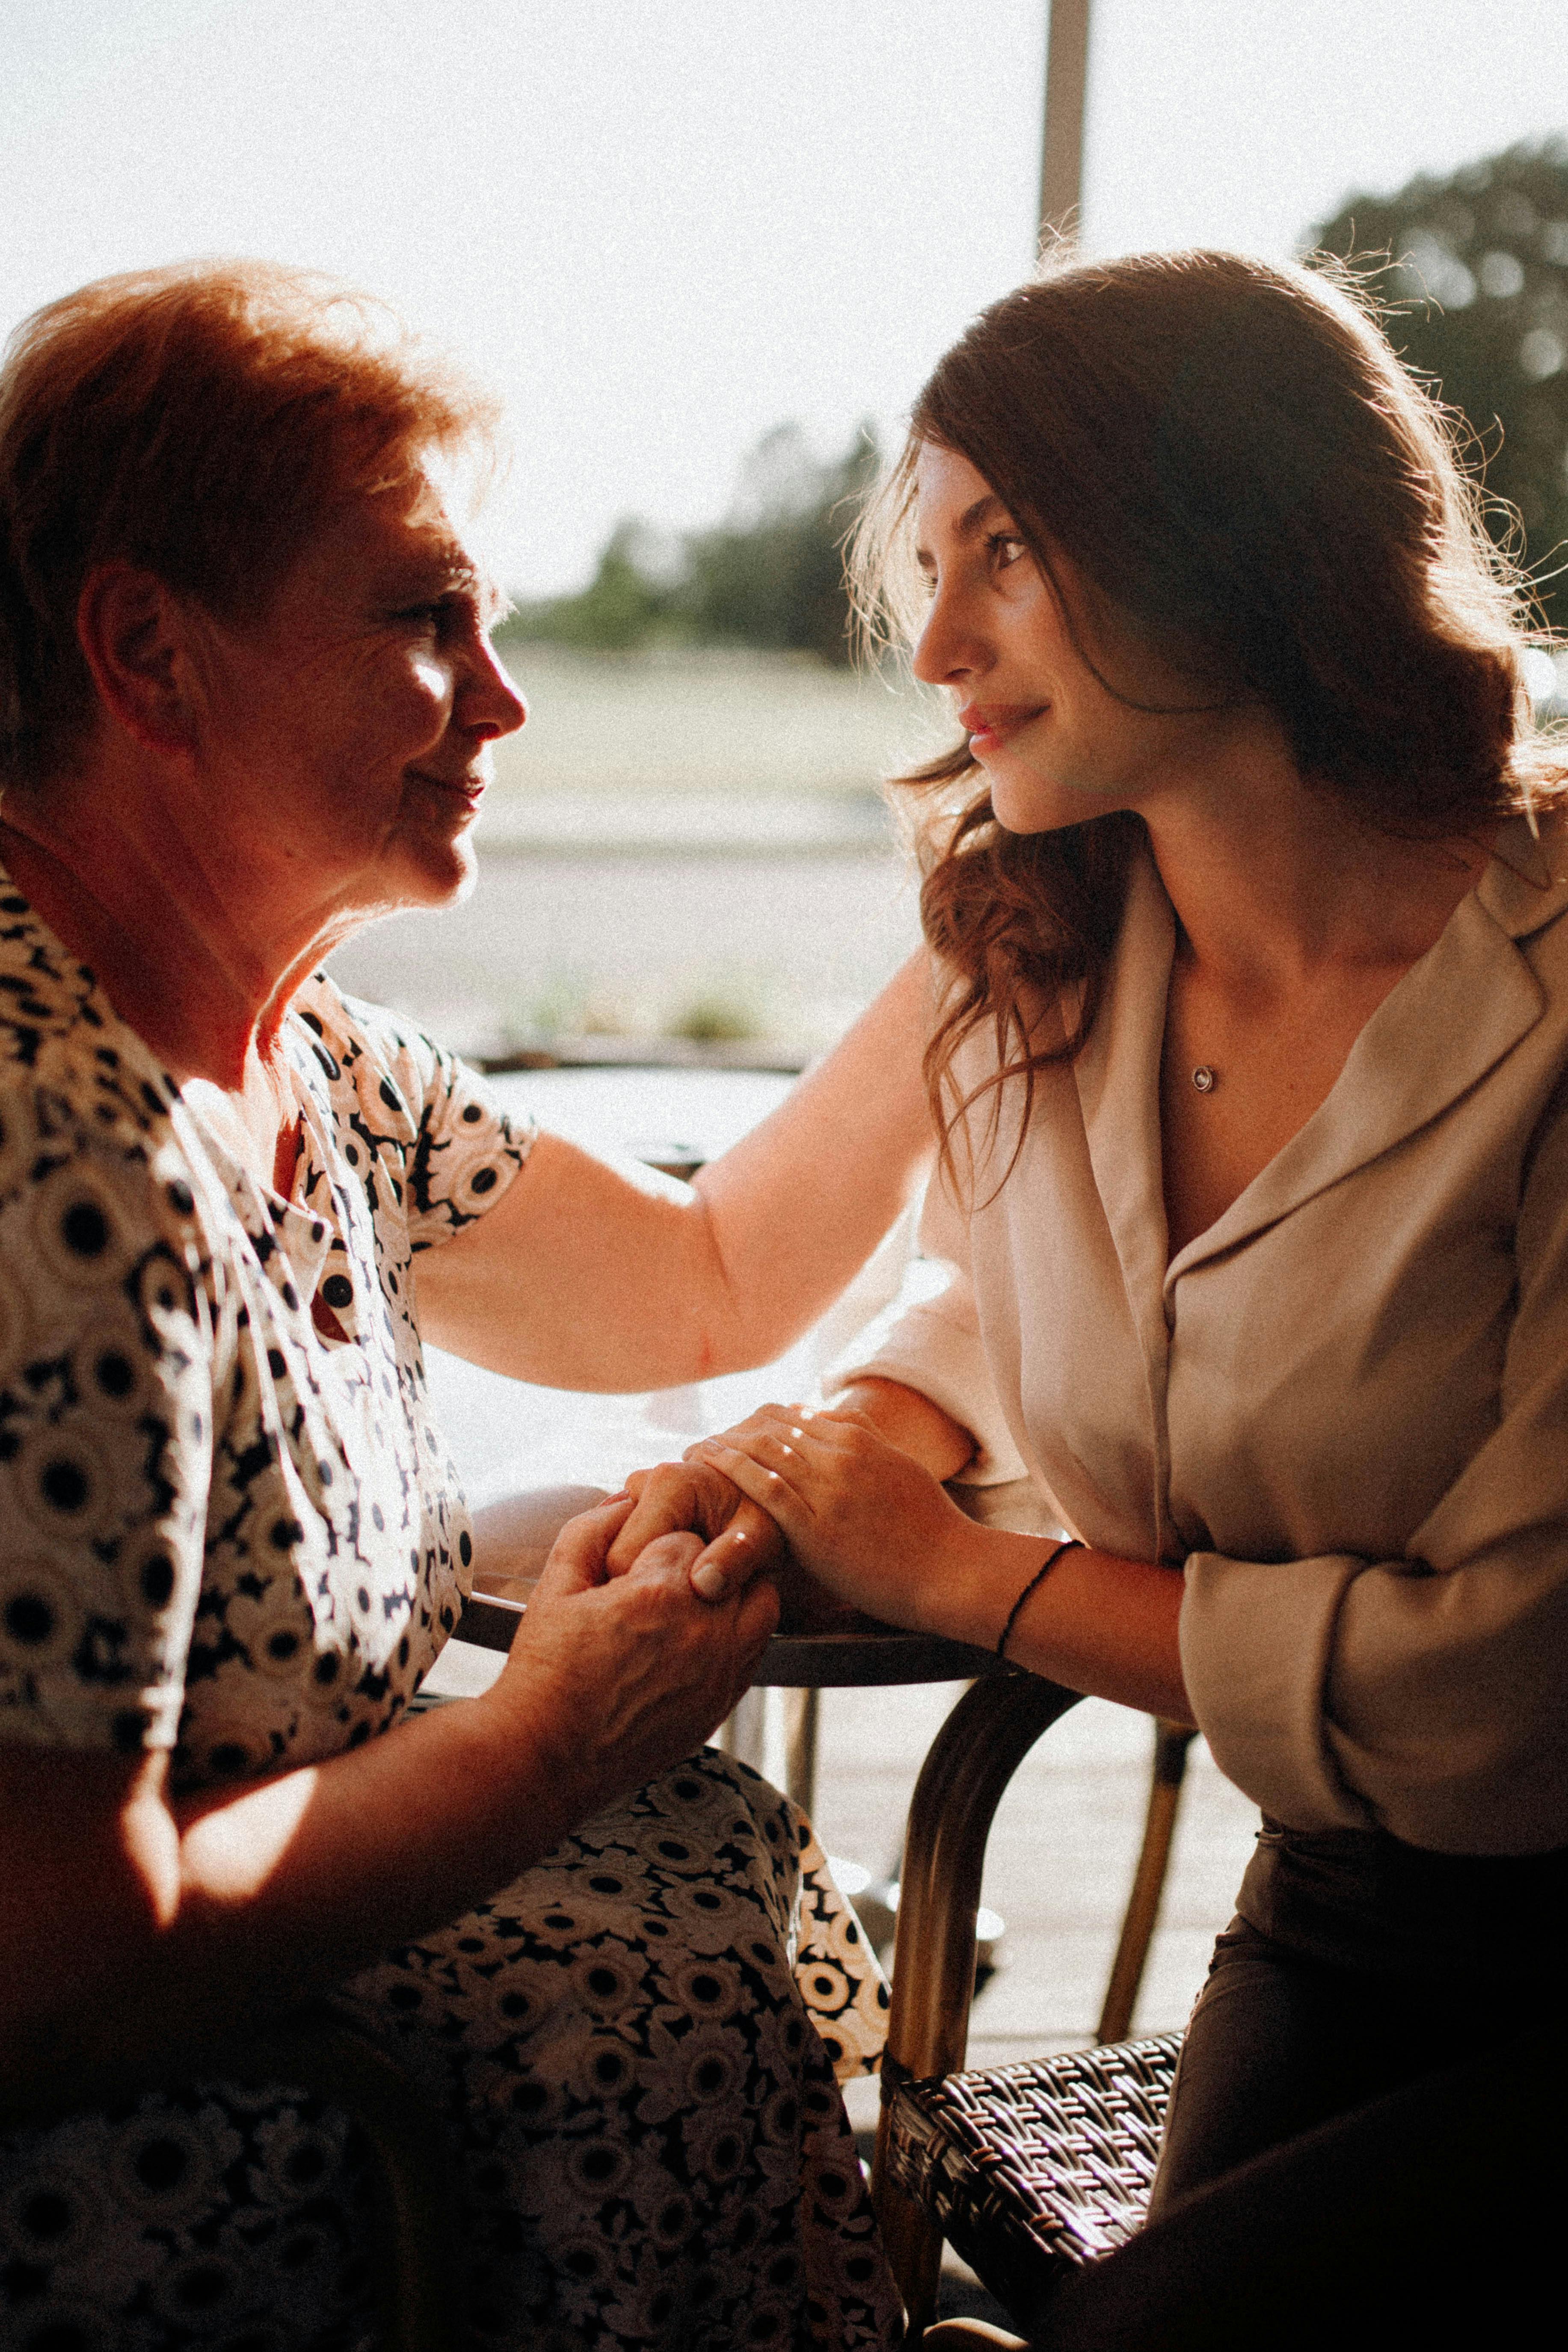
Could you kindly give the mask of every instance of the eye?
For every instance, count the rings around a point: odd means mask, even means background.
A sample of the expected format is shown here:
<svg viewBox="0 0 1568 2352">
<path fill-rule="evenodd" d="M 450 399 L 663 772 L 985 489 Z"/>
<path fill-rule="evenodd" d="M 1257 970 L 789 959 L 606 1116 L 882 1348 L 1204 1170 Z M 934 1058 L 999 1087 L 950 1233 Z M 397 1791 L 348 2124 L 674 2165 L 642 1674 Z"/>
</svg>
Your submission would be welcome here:
<svg viewBox="0 0 1568 2352">
<path fill-rule="evenodd" d="M 986 546 L 994 569 L 1005 570 L 1027 554 L 1026 542 L 1016 533 L 998 531 L 988 536 Z"/>
</svg>

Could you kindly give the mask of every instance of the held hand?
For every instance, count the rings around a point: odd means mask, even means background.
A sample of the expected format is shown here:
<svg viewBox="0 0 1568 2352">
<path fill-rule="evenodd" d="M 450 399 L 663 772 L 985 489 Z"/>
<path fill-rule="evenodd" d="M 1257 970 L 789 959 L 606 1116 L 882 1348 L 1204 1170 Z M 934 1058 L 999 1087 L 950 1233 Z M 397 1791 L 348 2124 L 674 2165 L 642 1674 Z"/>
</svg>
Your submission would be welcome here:
<svg viewBox="0 0 1568 2352">
<path fill-rule="evenodd" d="M 765 1580 L 719 1604 L 704 1603 L 692 1593 L 689 1570 L 702 1547 L 695 1533 L 666 1535 L 648 1546 L 623 1576 L 611 1577 L 606 1554 L 634 1507 L 621 1498 L 568 1522 L 555 1542 L 500 1676 L 484 1701 L 542 1749 L 549 1770 L 573 1790 L 574 1811 L 583 1818 L 668 1769 L 709 1738 L 747 1687 L 776 1620 L 777 1597 Z"/>
<path fill-rule="evenodd" d="M 882 1620 L 936 1629 L 925 1599 L 960 1577 L 979 1532 L 923 1466 L 891 1445 L 861 1415 L 768 1408 L 721 1438 L 703 1441 L 693 1452 L 723 1472 L 777 1522 L 796 1559 L 838 1597 Z"/>
<path fill-rule="evenodd" d="M 623 1573 L 647 1541 L 669 1531 L 692 1530 L 710 1538 L 690 1569 L 693 1588 L 704 1601 L 717 1601 L 742 1590 L 758 1576 L 768 1576 L 779 1591 L 781 1629 L 797 1634 L 828 1631 L 854 1616 L 793 1557 L 776 1523 L 729 1478 L 690 1449 L 685 1460 L 634 1474 L 626 1485 L 637 1506 L 609 1550 L 610 1572 Z"/>
<path fill-rule="evenodd" d="M 786 1545 L 773 1520 L 713 1465 L 691 1457 L 635 1473 L 626 1483 L 635 1506 L 609 1549 L 608 1564 L 612 1576 L 626 1572 L 647 1545 L 664 1534 L 690 1531 L 705 1540 L 692 1582 L 703 1600 L 716 1601 L 745 1588 L 758 1574 L 777 1574 L 787 1563 Z"/>
</svg>

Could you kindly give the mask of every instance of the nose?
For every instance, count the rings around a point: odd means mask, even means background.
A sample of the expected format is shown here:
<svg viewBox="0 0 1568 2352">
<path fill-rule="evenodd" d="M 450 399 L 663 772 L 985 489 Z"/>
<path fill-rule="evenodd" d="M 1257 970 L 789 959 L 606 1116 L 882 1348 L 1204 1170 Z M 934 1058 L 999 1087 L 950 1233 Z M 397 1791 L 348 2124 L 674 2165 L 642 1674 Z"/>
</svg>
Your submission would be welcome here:
<svg viewBox="0 0 1568 2352">
<path fill-rule="evenodd" d="M 954 687 L 964 685 L 975 675 L 979 661 L 972 633 L 965 626 L 956 593 L 938 581 L 923 628 L 914 646 L 911 664 L 914 676 L 926 684 Z"/>
<path fill-rule="evenodd" d="M 459 705 L 459 723 L 480 740 L 493 740 L 517 731 L 526 721 L 528 706 L 487 636 L 478 636 Z"/>
</svg>

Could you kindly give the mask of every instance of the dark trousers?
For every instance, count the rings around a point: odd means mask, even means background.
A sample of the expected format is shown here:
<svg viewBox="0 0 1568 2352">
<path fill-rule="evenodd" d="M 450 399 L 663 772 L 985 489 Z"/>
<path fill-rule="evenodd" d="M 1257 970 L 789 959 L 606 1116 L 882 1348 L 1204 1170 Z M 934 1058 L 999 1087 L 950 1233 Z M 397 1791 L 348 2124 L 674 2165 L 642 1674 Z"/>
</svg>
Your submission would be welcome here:
<svg viewBox="0 0 1568 2352">
<path fill-rule="evenodd" d="M 1268 1825 L 1240 1897 L 1247 1914 L 1222 1937 L 1185 2040 L 1149 2224 L 1127 2247 L 1073 2279 L 1058 2294 L 1037 2342 L 1054 2352 L 1229 2352 L 1230 2347 L 1472 2345 L 1525 2344 L 1538 2293 L 1561 2301 L 1559 2242 L 1568 2200 L 1568 2082 L 1561 1990 L 1568 1966 L 1568 1856 L 1496 1861 L 1418 1853 L 1380 1835 L 1300 1839 Z"/>
<path fill-rule="evenodd" d="M 1184 2042 L 1150 2216 L 1159 2220 L 1178 2200 L 1268 2151 L 1412 2084 L 1552 2032 L 1552 1991 L 1533 1976 L 1524 1982 L 1512 1974 L 1415 1977 L 1341 1969 L 1283 1948 L 1238 1918 L 1222 1937 Z"/>
<path fill-rule="evenodd" d="M 1058 2293 L 1033 2342 L 1044 2352 L 1373 2352 L 1435 2351 L 1516 2352 L 1560 2339 L 1563 2287 L 1561 2243 L 1568 2189 L 1564 2124 L 1568 2066 L 1550 2035 L 1518 2049 L 1433 2075 L 1300 2136 L 1176 2200 L 1117 2253 L 1079 2273 Z"/>
</svg>

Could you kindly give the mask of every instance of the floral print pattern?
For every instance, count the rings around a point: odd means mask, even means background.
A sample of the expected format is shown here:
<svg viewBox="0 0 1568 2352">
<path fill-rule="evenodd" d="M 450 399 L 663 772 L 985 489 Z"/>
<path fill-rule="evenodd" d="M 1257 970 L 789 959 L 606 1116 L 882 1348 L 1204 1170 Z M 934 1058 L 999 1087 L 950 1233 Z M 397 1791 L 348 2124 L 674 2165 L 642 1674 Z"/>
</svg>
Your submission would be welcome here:
<svg viewBox="0 0 1568 2352">
<path fill-rule="evenodd" d="M 457 1475 L 429 1412 L 414 1300 L 414 1262 L 500 1200 L 531 1145 L 461 1063 L 319 975 L 297 997 L 285 1040 L 304 1141 L 289 1198 L 258 1185 L 203 1128 L 176 1086 L 0 873 L 0 1738 L 77 1748 L 167 1748 L 178 1788 L 321 1759 L 396 1727 L 459 1616 L 472 1549 Z M 707 1751 L 585 1826 L 491 1903 L 386 1958 L 332 1998 L 392 2047 L 445 2118 L 465 2220 L 471 2341 L 500 2347 L 887 2345 L 900 2325 L 834 2077 L 876 2064 L 887 1992 L 803 1817 L 746 1769 Z M 207 2084 L 0 2139 L 0 2347 L 347 2348 L 370 2340 L 363 2152 L 349 2119 L 289 2088 Z M 319 1293 L 345 1338 L 323 1337 L 310 1313 Z"/>
</svg>

